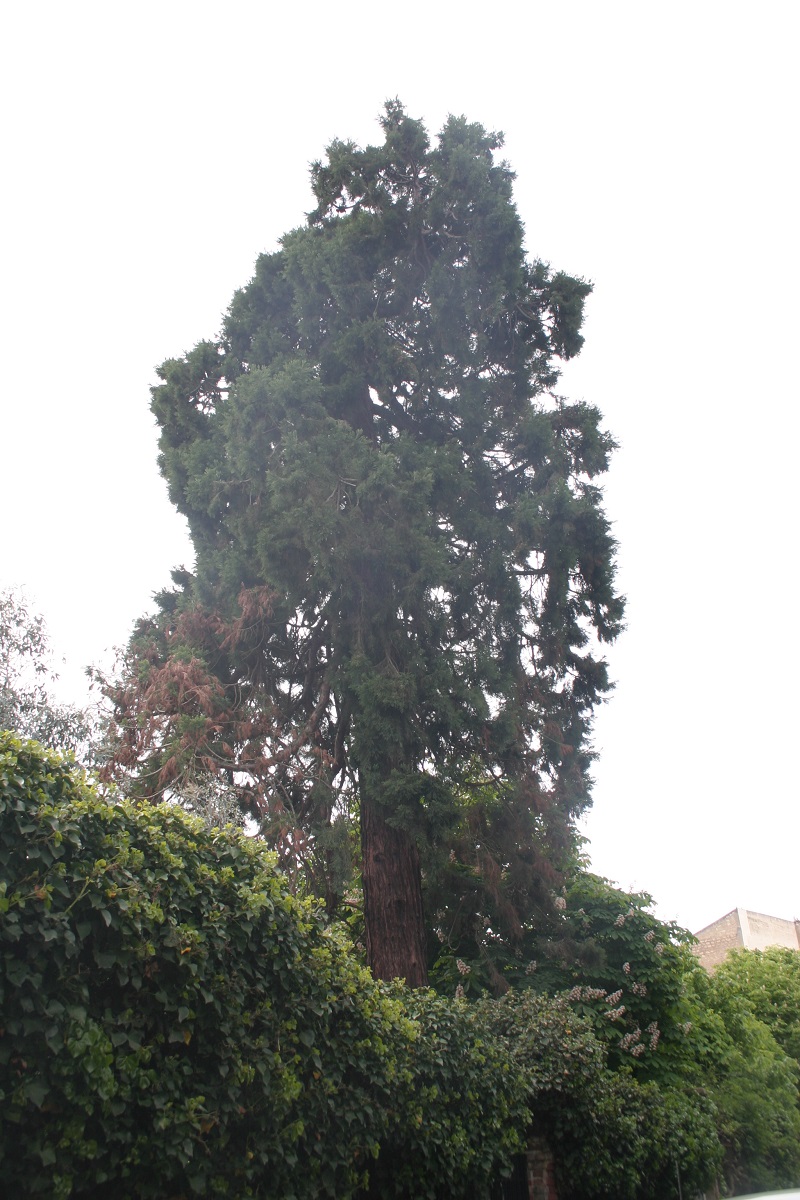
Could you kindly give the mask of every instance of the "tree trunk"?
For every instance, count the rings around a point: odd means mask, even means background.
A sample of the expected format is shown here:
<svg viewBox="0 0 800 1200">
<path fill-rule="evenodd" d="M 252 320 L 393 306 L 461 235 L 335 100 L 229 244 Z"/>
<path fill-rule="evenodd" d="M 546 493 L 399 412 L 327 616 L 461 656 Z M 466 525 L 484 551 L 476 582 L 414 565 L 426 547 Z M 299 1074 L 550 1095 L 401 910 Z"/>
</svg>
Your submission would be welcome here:
<svg viewBox="0 0 800 1200">
<path fill-rule="evenodd" d="M 367 793 L 362 781 L 360 801 L 363 882 L 367 960 L 374 976 L 379 979 L 403 978 L 409 987 L 427 986 L 427 960 L 419 856 L 415 842 L 406 831 L 392 827 L 386 822 L 383 809 Z"/>
</svg>

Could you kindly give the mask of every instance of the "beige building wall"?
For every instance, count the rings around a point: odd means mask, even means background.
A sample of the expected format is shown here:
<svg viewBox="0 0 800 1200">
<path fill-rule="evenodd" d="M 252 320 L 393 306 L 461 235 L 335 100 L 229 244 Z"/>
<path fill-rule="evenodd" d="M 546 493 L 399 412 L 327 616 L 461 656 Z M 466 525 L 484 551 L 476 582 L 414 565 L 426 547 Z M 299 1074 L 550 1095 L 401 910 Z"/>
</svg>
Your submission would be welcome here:
<svg viewBox="0 0 800 1200">
<path fill-rule="evenodd" d="M 781 946 L 800 951 L 800 922 L 778 918 L 737 908 L 696 933 L 698 941 L 692 950 L 709 971 L 722 962 L 730 950 L 740 948 L 763 950 L 773 946 Z"/>
<path fill-rule="evenodd" d="M 781 946 L 799 950 L 797 927 L 796 922 L 773 917 L 758 913 L 748 912 L 747 916 L 749 925 L 750 937 L 746 945 L 749 949 L 765 949 L 772 946 Z"/>
</svg>

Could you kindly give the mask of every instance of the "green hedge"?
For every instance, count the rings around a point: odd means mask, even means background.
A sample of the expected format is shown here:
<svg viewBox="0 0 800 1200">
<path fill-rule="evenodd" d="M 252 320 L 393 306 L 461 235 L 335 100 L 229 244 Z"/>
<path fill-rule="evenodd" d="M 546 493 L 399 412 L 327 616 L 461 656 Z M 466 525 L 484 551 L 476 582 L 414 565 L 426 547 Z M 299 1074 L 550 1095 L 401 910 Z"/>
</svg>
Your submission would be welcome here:
<svg viewBox="0 0 800 1200">
<path fill-rule="evenodd" d="M 372 1177 L 388 1179 L 386 1163 L 401 1163 L 395 1179 L 416 1196 L 487 1194 L 498 1165 L 509 1160 L 528 1119 L 522 1080 L 460 1015 L 464 1006 L 374 982 L 309 906 L 291 897 L 267 850 L 233 830 L 212 831 L 173 808 L 108 802 L 95 794 L 76 769 L 36 745 L 0 734 L 0 1081 L 2 1175 L 10 1195 L 150 1197 L 210 1195 L 294 1198 L 352 1195 Z"/>
<path fill-rule="evenodd" d="M 421 1030 L 421 1036 L 408 1045 L 406 1065 L 397 1094 L 396 1120 L 392 1121 L 382 1143 L 380 1157 L 371 1172 L 369 1195 L 376 1198 L 412 1198 L 416 1200 L 449 1200 L 450 1196 L 476 1200 L 489 1195 L 499 1167 L 510 1168 L 514 1154 L 524 1149 L 530 1120 L 528 1079 L 502 1040 L 492 1036 L 480 1011 L 464 1001 L 449 1001 L 426 989 L 406 993 L 406 1010 Z"/>
<path fill-rule="evenodd" d="M 12 1193 L 46 1197 L 97 1194 L 163 1197 L 184 1192 L 201 1195 L 346 1196 L 353 1192 L 385 1133 L 402 1048 L 417 1035 L 398 998 L 374 985 L 307 908 L 288 894 L 268 852 L 233 832 L 214 833 L 173 809 L 108 803 L 94 794 L 71 768 L 34 745 L 3 738 L 0 742 L 0 984 L 4 1025 L 0 1039 L 3 1176 Z"/>
<path fill-rule="evenodd" d="M 0 1174 L 8 1196 L 136 1200 L 218 1196 L 291 1200 L 362 1195 L 430 1200 L 484 1200 L 523 1142 L 532 1118 L 557 1151 L 564 1197 L 658 1197 L 678 1160 L 684 1180 L 700 1187 L 713 1168 L 718 1145 L 706 1105 L 608 1070 L 606 1049 L 566 1001 L 523 992 L 476 1004 L 375 982 L 310 906 L 291 896 L 268 850 L 234 830 L 212 830 L 172 807 L 109 801 L 98 796 L 75 767 L 33 744 L 0 733 Z"/>
</svg>

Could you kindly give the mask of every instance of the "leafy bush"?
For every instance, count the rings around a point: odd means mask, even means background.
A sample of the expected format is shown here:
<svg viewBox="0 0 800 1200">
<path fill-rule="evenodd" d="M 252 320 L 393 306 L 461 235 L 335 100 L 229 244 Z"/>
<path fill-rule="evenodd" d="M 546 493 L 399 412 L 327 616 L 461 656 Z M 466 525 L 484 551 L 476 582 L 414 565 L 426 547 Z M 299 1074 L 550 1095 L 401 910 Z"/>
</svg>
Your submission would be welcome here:
<svg viewBox="0 0 800 1200">
<path fill-rule="evenodd" d="M 406 1068 L 401 1077 L 394 1120 L 385 1139 L 376 1165 L 370 1176 L 370 1197 L 412 1197 L 416 1200 L 447 1200 L 451 1197 L 478 1200 L 488 1197 L 499 1167 L 510 1166 L 514 1154 L 522 1149 L 531 1114 L 526 1104 L 531 1090 L 524 1071 L 514 1062 L 504 1041 L 494 1036 L 479 1007 L 445 999 L 426 989 L 407 993 L 406 1009 L 420 1027 L 421 1036 L 410 1045 Z"/>
<path fill-rule="evenodd" d="M 10 1194 L 55 1197 L 75 1195 L 157 1197 L 182 1194 L 286 1197 L 349 1196 L 362 1180 L 387 1125 L 402 1057 L 419 1032 L 404 1014 L 399 994 L 374 984 L 308 908 L 288 894 L 268 852 L 234 831 L 212 831 L 170 807 L 146 808 L 100 800 L 72 768 L 35 745 L 0 736 L 0 999 L 4 1016 L 0 1044 L 3 1177 Z"/>
<path fill-rule="evenodd" d="M 74 767 L 42 749 L 0 734 L 0 999 L 5 1017 L 0 1035 L 1 1150 L 6 1187 L 32 1197 L 153 1197 L 199 1195 L 346 1198 L 369 1184 L 372 1195 L 488 1196 L 493 1178 L 519 1147 L 529 1120 L 523 1075 L 465 1004 L 371 980 L 336 932 L 326 928 L 312 908 L 290 895 L 269 851 L 232 829 L 212 829 L 176 808 L 101 800 Z"/>
<path fill-rule="evenodd" d="M 695 1010 L 693 1039 L 696 1050 L 695 1061 L 684 1064 L 684 1077 L 689 1084 L 693 1074 L 702 1080 L 717 1108 L 717 1122 L 720 1138 L 725 1149 L 724 1175 L 731 1194 L 800 1186 L 800 1073 L 797 1062 L 784 1052 L 768 1024 L 754 1016 L 754 998 L 746 978 L 737 980 L 739 966 L 734 962 L 731 970 L 710 975 L 698 966 L 687 980 L 688 993 Z M 788 1032 L 782 1024 L 778 1026 L 782 1037 Z"/>
<path fill-rule="evenodd" d="M 696 965 L 689 949 L 691 934 L 672 923 L 661 922 L 652 912 L 650 895 L 623 891 L 587 871 L 575 872 L 563 896 L 556 897 L 555 914 L 546 922 L 533 922 L 521 932 L 517 948 L 509 944 L 504 960 L 496 946 L 491 953 L 502 963 L 505 986 L 552 995 L 567 993 L 574 1011 L 588 1020 L 597 1038 L 607 1047 L 611 1067 L 632 1069 L 638 1078 L 674 1085 L 669 1067 L 670 1055 L 684 1056 L 688 1015 L 683 997 L 685 974 Z M 432 974 L 438 988 L 452 992 L 456 987 L 475 997 L 488 985 L 486 956 L 482 952 L 475 958 L 461 958 L 443 949 Z M 485 938 L 495 936 L 490 925 Z"/>
<path fill-rule="evenodd" d="M 713 1106 L 696 1091 L 672 1089 L 636 1080 L 629 1071 L 615 1071 L 608 1068 L 607 1048 L 594 1033 L 592 1015 L 575 1013 L 567 995 L 551 998 L 527 990 L 478 1005 L 488 1035 L 505 1042 L 510 1063 L 522 1071 L 529 1089 L 528 1101 L 535 1118 L 535 1129 L 545 1137 L 555 1154 L 561 1200 L 657 1200 L 674 1196 L 677 1169 L 688 1195 L 703 1190 L 713 1180 L 722 1152 L 715 1130 Z"/>
<path fill-rule="evenodd" d="M 800 1068 L 800 954 L 786 947 L 774 946 L 763 951 L 742 949 L 731 952 L 714 973 L 715 988 L 721 996 L 728 989 L 746 1000 L 756 1018 L 768 1026 L 774 1038 L 786 1054 L 793 1058 Z"/>
</svg>

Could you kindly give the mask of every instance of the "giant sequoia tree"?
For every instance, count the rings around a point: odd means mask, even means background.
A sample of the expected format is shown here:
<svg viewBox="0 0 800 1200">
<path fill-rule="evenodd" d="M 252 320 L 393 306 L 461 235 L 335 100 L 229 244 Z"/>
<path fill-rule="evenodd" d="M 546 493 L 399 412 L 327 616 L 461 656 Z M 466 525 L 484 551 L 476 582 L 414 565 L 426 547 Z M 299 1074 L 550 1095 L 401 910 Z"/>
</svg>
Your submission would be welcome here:
<svg viewBox="0 0 800 1200">
<path fill-rule="evenodd" d="M 162 366 L 152 405 L 161 429 L 161 464 L 173 502 L 188 520 L 197 556 L 193 572 L 176 573 L 177 591 L 161 596 L 159 617 L 141 624 L 130 647 L 129 670 L 115 692 L 119 726 L 118 766 L 138 772 L 142 789 L 155 795 L 197 764 L 236 782 L 287 858 L 329 864 L 337 846 L 331 832 L 347 811 L 359 818 L 368 959 L 376 975 L 423 984 L 428 968 L 420 865 L 448 851 L 448 838 L 478 790 L 499 784 L 504 818 L 494 821 L 482 861 L 490 884 L 521 917 L 546 904 L 575 817 L 587 803 L 588 720 L 608 681 L 598 644 L 617 635 L 623 607 L 613 588 L 613 545 L 594 478 L 605 470 L 612 445 L 594 408 L 557 397 L 558 362 L 577 353 L 587 283 L 526 259 L 509 168 L 494 157 L 501 139 L 460 118 L 449 119 L 435 145 L 397 103 L 389 103 L 382 121 L 384 144 L 363 149 L 337 140 L 311 172 L 316 209 L 270 253 L 260 256 L 252 282 L 234 296 L 220 338 Z"/>
</svg>

